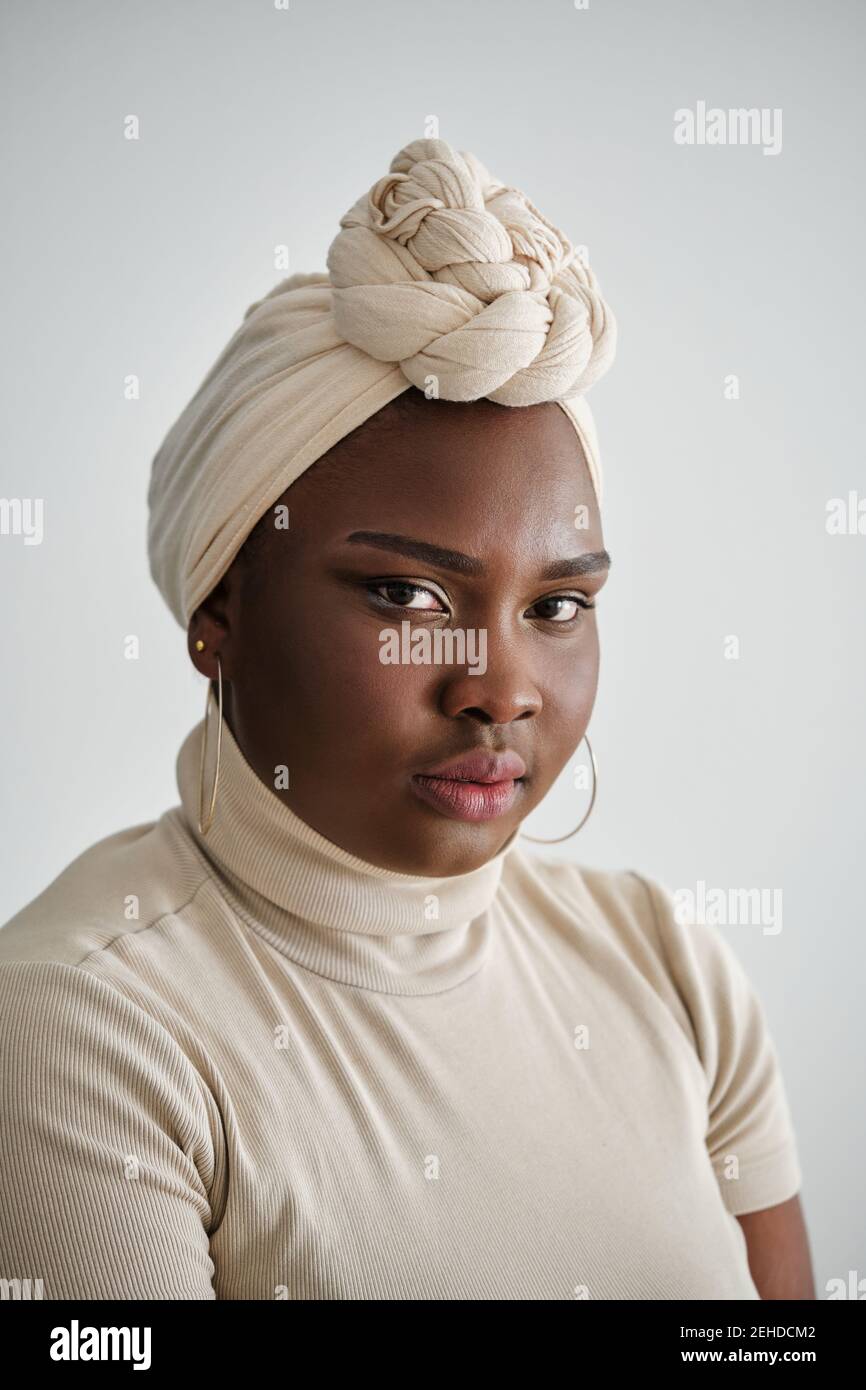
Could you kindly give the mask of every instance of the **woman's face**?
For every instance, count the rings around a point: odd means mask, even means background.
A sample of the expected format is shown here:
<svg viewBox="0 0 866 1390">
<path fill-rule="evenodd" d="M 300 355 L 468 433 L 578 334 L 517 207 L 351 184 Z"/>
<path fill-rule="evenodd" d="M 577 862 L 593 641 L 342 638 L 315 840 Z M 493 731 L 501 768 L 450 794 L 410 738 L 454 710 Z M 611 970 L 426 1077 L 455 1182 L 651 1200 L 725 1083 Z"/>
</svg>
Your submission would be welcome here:
<svg viewBox="0 0 866 1390">
<path fill-rule="evenodd" d="M 288 529 L 278 527 L 269 511 L 226 575 L 190 621 L 190 659 L 212 679 L 221 656 L 228 722 L 250 765 L 271 788 L 279 765 L 289 769 L 289 789 L 275 792 L 305 821 L 341 848 L 379 866 L 417 875 L 447 876 L 472 870 L 492 858 L 549 789 L 584 736 L 594 704 L 600 655 L 595 604 L 608 564 L 592 482 L 574 428 L 555 402 L 523 408 L 429 400 L 412 387 L 318 460 L 280 499 L 290 514 Z M 505 777 L 498 787 L 422 777 L 443 764 L 478 751 L 522 758 L 526 773 L 492 765 L 479 774 Z M 198 636 L 208 644 L 201 654 L 192 648 Z"/>
</svg>

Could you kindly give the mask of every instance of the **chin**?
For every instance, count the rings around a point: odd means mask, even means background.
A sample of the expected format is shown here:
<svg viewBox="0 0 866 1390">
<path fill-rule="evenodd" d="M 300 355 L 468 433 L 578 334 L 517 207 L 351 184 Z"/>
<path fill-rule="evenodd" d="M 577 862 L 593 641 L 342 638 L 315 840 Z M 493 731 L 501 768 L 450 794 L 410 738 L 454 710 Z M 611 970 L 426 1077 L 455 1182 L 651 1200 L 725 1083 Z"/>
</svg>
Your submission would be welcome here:
<svg viewBox="0 0 866 1390">
<path fill-rule="evenodd" d="M 438 823 L 432 823 L 425 821 L 414 821 L 411 831 L 405 817 L 401 823 L 401 832 L 404 836 L 409 829 L 411 840 L 404 857 L 408 866 L 402 871 L 426 877 L 443 877 L 470 872 L 488 862 L 514 833 L 519 822 L 509 825 L 496 821 L 468 823 L 437 817 Z"/>
</svg>

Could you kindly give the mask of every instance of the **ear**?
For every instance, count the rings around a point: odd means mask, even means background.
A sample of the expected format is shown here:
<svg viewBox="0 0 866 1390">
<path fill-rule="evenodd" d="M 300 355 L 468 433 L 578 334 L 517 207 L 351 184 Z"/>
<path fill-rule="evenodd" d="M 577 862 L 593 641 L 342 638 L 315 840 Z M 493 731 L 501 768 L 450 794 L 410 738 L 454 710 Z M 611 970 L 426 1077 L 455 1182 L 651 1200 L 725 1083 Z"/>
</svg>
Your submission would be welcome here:
<svg viewBox="0 0 866 1390">
<path fill-rule="evenodd" d="M 231 679 L 233 632 L 230 617 L 232 607 L 231 600 L 234 584 L 231 569 L 218 583 L 190 618 L 187 635 L 188 654 L 196 669 L 211 680 L 216 680 L 218 675 L 217 656 L 219 656 L 223 679 Z M 198 643 L 203 644 L 199 650 Z"/>
</svg>

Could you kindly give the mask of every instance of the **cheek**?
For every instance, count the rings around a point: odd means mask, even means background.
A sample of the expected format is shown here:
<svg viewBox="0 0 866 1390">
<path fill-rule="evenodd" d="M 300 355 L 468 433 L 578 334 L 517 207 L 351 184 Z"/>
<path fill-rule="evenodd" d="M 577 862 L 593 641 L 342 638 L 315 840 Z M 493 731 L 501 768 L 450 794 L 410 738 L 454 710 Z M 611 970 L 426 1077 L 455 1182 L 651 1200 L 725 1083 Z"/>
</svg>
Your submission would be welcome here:
<svg viewBox="0 0 866 1390">
<path fill-rule="evenodd" d="M 587 722 L 593 706 L 597 689 L 599 669 L 599 643 L 595 629 L 586 631 L 577 647 L 562 661 L 552 656 L 537 673 L 538 685 L 544 701 L 542 717 L 547 729 L 561 730 L 565 743 L 571 736 L 575 725 Z"/>
<path fill-rule="evenodd" d="M 389 627 L 388 623 L 350 616 L 339 615 L 331 622 L 317 622 L 304 618 L 294 623 L 278 645 L 279 655 L 269 664 L 272 702 L 281 702 L 309 729 L 311 741 L 332 746 L 353 744 L 357 752 L 400 742 L 401 730 L 417 732 L 419 715 L 435 708 L 436 690 L 442 673 L 429 666 L 381 662 L 379 633 Z"/>
</svg>

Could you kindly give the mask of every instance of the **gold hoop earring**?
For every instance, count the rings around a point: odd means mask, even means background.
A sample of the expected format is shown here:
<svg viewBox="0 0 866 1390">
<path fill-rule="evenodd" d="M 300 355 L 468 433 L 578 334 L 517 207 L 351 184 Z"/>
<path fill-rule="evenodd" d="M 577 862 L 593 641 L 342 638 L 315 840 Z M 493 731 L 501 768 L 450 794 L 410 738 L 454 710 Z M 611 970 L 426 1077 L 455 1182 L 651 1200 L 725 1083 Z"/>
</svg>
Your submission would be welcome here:
<svg viewBox="0 0 866 1390">
<path fill-rule="evenodd" d="M 544 839 L 527 834 L 521 831 L 525 838 L 536 843 L 547 844 L 561 843 L 570 838 L 580 830 L 587 821 L 595 803 L 598 779 L 597 765 L 588 736 L 583 735 L 588 749 L 593 775 L 593 782 L 592 793 L 588 809 L 579 823 L 573 830 L 562 836 L 551 839 Z"/>
<path fill-rule="evenodd" d="M 208 817 L 205 825 L 202 812 L 204 800 L 204 775 L 208 729 L 208 721 L 212 692 L 212 682 L 208 681 L 200 770 L 199 830 L 203 837 L 207 835 L 213 820 L 219 780 L 223 718 L 223 697 L 221 663 L 219 655 L 217 655 L 218 677 L 218 721 L 216 766 Z"/>
</svg>

